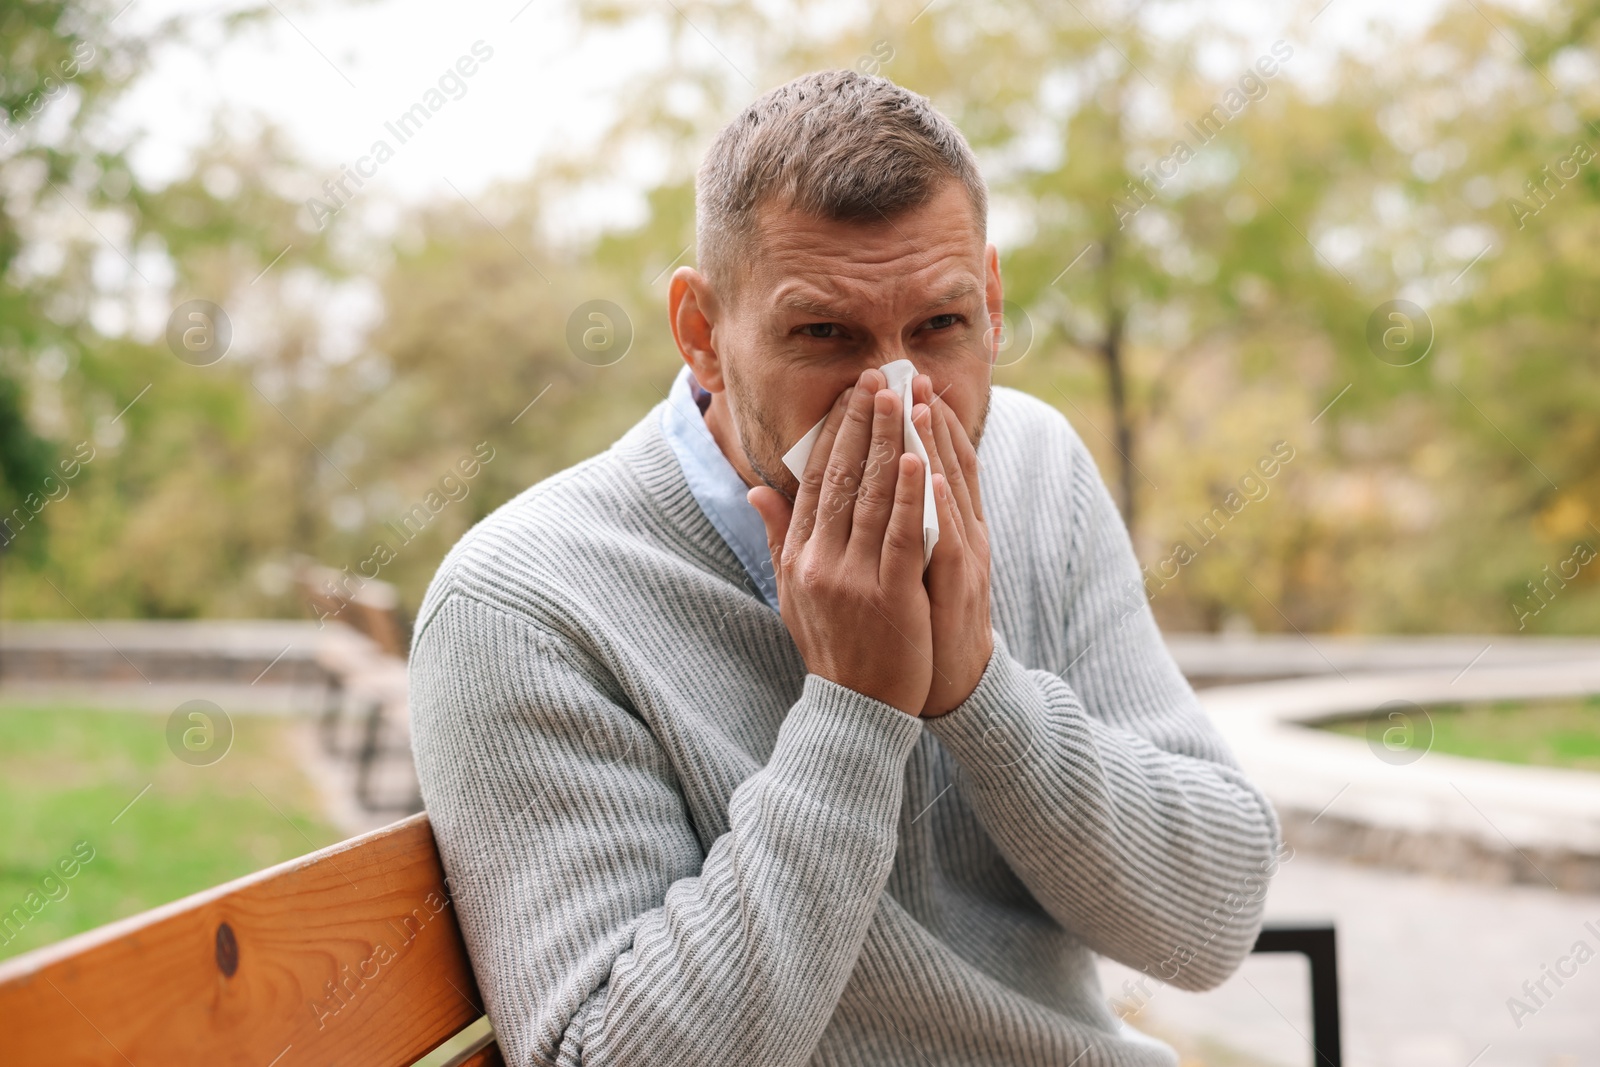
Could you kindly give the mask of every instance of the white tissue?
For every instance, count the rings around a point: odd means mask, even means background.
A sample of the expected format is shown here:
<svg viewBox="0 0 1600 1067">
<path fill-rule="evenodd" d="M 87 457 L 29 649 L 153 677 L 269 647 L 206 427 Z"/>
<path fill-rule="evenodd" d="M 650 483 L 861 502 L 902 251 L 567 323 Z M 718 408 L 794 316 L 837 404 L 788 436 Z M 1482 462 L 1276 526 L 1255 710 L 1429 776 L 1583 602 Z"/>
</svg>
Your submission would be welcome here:
<svg viewBox="0 0 1600 1067">
<path fill-rule="evenodd" d="M 909 359 L 898 359 L 879 368 L 887 378 L 887 387 L 901 395 L 904 422 L 903 431 L 905 449 L 920 457 L 924 470 L 923 548 L 925 569 L 940 534 L 929 457 L 912 421 L 912 380 L 918 371 Z M 812 450 L 826 420 L 824 415 L 783 457 L 784 463 L 797 479 L 801 478 Z"/>
</svg>

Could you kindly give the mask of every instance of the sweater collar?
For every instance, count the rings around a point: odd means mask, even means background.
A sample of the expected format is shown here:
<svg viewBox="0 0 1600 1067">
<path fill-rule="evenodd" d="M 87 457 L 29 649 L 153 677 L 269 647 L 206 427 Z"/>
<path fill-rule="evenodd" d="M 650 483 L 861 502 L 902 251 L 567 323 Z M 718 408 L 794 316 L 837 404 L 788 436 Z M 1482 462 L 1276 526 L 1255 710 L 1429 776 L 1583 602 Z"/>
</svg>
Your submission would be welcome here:
<svg viewBox="0 0 1600 1067">
<path fill-rule="evenodd" d="M 684 366 L 674 382 L 673 392 L 651 409 L 613 445 L 613 450 L 626 462 L 674 534 L 678 535 L 681 554 L 700 559 L 776 611 L 775 580 L 769 597 L 757 580 L 762 561 L 770 574 L 771 563 L 760 518 L 744 498 L 745 485 L 712 440 L 693 399 L 688 368 Z M 665 427 L 672 418 L 692 414 L 701 422 L 697 427 L 688 421 L 679 429 L 703 434 L 737 488 L 723 478 L 724 492 L 749 513 L 744 521 L 754 520 L 761 554 L 757 560 L 750 549 L 740 553 L 718 522 L 727 516 L 715 505 L 709 508 L 698 498 L 684 462 Z M 705 456 L 712 478 L 717 478 L 715 465 Z"/>
<path fill-rule="evenodd" d="M 664 437 L 678 459 L 689 488 L 699 507 L 739 560 L 757 591 L 776 612 L 778 605 L 776 582 L 764 524 L 759 514 L 746 498 L 748 487 L 722 451 L 704 422 L 704 411 L 711 397 L 695 380 L 686 365 L 679 372 L 659 416 Z"/>
</svg>

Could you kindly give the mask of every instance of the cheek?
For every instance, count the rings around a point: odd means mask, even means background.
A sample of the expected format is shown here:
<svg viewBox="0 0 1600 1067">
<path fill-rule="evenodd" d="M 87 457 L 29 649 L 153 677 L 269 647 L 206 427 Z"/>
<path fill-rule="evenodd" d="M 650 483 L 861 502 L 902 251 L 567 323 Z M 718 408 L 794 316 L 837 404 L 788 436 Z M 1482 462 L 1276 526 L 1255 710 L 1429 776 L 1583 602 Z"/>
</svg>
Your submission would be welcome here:
<svg viewBox="0 0 1600 1067">
<path fill-rule="evenodd" d="M 969 444 L 975 453 L 984 431 L 989 410 L 990 393 L 986 379 L 983 387 L 972 397 L 969 404 L 957 410 Z"/>
<path fill-rule="evenodd" d="M 811 410 L 794 397 L 794 389 L 786 388 L 782 374 L 773 374 L 764 368 L 757 371 L 753 382 L 748 369 L 741 367 L 742 372 L 726 376 L 727 394 L 742 445 L 759 460 L 774 469 L 782 466 L 780 456 L 809 429 L 815 418 L 800 427 L 802 413 Z"/>
<path fill-rule="evenodd" d="M 933 385 L 935 391 L 955 415 L 970 439 L 983 418 L 989 389 L 989 368 L 985 366 L 974 368 L 968 365 L 960 368 L 958 373 L 946 377 L 934 376 Z"/>
</svg>

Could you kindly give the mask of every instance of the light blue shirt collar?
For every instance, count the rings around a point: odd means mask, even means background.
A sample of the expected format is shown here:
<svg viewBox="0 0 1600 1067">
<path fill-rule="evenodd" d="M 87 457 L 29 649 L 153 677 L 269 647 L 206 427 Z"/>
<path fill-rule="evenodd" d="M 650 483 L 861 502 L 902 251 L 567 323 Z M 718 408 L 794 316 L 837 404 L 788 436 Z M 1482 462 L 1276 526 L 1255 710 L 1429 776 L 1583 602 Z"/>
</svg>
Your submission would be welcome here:
<svg viewBox="0 0 1600 1067">
<path fill-rule="evenodd" d="M 674 381 L 661 417 L 662 432 L 679 460 L 690 490 L 704 514 L 740 560 L 755 590 L 776 612 L 778 601 L 775 576 L 762 518 L 746 498 L 748 487 L 716 443 L 694 398 L 692 371 L 684 365 Z"/>
</svg>

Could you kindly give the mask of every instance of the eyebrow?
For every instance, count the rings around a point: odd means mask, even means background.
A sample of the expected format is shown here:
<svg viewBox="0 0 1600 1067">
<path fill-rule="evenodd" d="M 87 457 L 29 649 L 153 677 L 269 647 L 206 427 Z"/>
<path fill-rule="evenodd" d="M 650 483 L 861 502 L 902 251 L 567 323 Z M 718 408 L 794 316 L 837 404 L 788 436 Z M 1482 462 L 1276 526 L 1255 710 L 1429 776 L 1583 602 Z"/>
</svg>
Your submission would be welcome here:
<svg viewBox="0 0 1600 1067">
<path fill-rule="evenodd" d="M 789 293 L 778 301 L 778 308 L 798 311 L 828 319 L 846 319 L 851 317 L 847 312 L 824 301 L 816 300 L 802 293 Z M 920 309 L 918 313 L 924 313 L 970 295 L 979 289 L 979 283 L 969 276 L 954 284 Z"/>
</svg>

